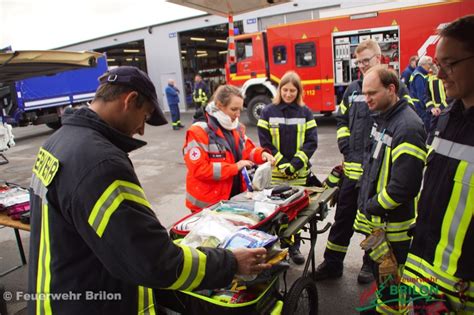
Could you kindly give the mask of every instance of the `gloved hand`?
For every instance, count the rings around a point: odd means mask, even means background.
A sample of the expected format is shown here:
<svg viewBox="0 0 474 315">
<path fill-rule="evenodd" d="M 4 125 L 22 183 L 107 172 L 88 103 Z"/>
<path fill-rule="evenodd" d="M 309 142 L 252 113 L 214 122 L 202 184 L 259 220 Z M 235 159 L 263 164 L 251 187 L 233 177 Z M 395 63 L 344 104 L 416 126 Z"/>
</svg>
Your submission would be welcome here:
<svg viewBox="0 0 474 315">
<path fill-rule="evenodd" d="M 293 167 L 289 162 L 287 167 L 283 169 L 284 173 L 284 174 L 287 178 L 291 180 L 291 179 L 295 179 L 298 175 L 294 167 Z"/>
</svg>

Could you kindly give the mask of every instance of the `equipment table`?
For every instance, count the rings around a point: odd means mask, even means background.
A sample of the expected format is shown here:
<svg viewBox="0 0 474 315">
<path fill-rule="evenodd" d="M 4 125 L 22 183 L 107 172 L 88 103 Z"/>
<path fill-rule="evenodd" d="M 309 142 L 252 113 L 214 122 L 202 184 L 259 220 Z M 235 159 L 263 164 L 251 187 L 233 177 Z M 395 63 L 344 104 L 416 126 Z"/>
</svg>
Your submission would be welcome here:
<svg viewBox="0 0 474 315">
<path fill-rule="evenodd" d="M 1 273 L 0 272 L 0 277 L 1 277 L 23 266 L 27 263 L 19 230 L 30 231 L 30 225 L 22 223 L 18 220 L 13 220 L 4 211 L 0 213 L 0 226 L 4 226 L 2 228 L 8 227 L 13 228 L 15 235 L 18 248 L 20 255 L 21 260 L 21 264 Z"/>
</svg>

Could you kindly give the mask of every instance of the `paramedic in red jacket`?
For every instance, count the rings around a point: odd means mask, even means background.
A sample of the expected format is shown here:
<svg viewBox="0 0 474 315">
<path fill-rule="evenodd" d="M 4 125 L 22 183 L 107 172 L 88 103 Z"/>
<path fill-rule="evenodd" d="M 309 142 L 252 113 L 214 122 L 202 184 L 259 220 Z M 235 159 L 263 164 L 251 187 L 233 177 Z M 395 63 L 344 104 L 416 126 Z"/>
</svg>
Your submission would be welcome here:
<svg viewBox="0 0 474 315">
<path fill-rule="evenodd" d="M 211 102 L 207 105 L 203 121 L 195 122 L 186 133 L 186 139 L 183 149 L 184 159 L 188 170 L 186 180 L 186 206 L 193 212 L 198 212 L 207 207 L 222 200 L 227 200 L 247 189 L 245 182 L 240 171 L 245 167 L 250 167 L 256 164 L 261 164 L 267 161 L 274 163 L 274 158 L 269 152 L 260 147 L 256 147 L 252 140 L 246 137 L 244 127 L 239 122 L 240 113 L 243 109 L 243 98 L 238 88 L 228 85 L 222 85 L 216 91 Z"/>
</svg>

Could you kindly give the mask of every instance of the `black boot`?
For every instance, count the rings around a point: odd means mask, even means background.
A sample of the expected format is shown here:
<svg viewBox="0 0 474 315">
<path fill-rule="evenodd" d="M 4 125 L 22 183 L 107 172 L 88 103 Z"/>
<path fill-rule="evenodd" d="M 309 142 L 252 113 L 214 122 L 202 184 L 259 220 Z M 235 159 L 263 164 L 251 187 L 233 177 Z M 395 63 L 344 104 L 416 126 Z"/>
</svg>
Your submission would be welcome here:
<svg viewBox="0 0 474 315">
<path fill-rule="evenodd" d="M 367 254 L 364 254 L 363 260 L 363 264 L 357 278 L 357 282 L 360 284 L 367 284 L 373 282 L 375 279 L 373 273 L 373 263 L 370 258 Z"/>
<path fill-rule="evenodd" d="M 295 264 L 300 265 L 304 264 L 305 260 L 305 258 L 300 251 L 301 239 L 298 233 L 295 237 L 295 239 L 294 244 L 289 247 L 289 254 L 291 259 Z"/>
<path fill-rule="evenodd" d="M 325 260 L 318 266 L 313 277 L 316 281 L 327 279 L 336 279 L 341 277 L 343 273 L 343 269 L 342 265 L 334 263 L 334 264 Z"/>
</svg>

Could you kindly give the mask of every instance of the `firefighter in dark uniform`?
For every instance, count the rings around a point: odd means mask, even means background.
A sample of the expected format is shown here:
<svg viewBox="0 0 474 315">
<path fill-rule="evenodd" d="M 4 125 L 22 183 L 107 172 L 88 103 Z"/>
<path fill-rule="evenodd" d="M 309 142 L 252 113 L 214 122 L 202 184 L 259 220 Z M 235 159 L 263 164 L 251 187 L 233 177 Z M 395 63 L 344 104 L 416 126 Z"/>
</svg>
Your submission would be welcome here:
<svg viewBox="0 0 474 315">
<path fill-rule="evenodd" d="M 432 138 L 432 132 L 435 127 L 437 123 L 438 118 L 441 112 L 448 107 L 446 94 L 444 86 L 441 80 L 437 77 L 438 71 L 437 66 L 433 64 L 431 73 L 428 75 L 427 94 L 427 100 L 426 107 L 428 112 L 431 113 L 431 119 L 429 128 L 427 131 L 429 140 Z"/>
<path fill-rule="evenodd" d="M 195 104 L 196 108 L 196 110 L 200 110 L 204 108 L 206 106 L 208 99 L 209 92 L 208 88 L 202 79 L 201 75 L 196 75 L 195 78 L 194 86 L 193 91 L 193 100 Z"/>
<path fill-rule="evenodd" d="M 428 95 L 427 91 L 428 77 L 428 73 L 433 64 L 432 58 L 429 56 L 423 56 L 419 59 L 417 68 L 415 69 L 410 78 L 410 94 L 413 101 L 415 110 L 424 123 L 425 127 L 425 131 L 429 129 L 431 118 L 431 112 L 427 111 L 427 106 L 426 106 Z"/>
<path fill-rule="evenodd" d="M 385 235 L 378 244 L 366 252 L 374 262 L 373 266 L 374 276 L 379 286 L 378 291 L 377 311 L 390 312 L 393 303 L 398 308 L 398 301 L 392 301 L 389 286 L 381 281 L 384 277 L 390 276 L 395 283 L 399 280 L 398 268 L 404 264 L 408 251 L 411 239 L 407 233 L 411 224 L 416 220 L 415 203 L 422 181 L 422 173 L 426 158 L 426 149 L 425 145 L 426 137 L 422 122 L 405 100 L 398 97 L 399 81 L 395 72 L 380 65 L 374 67 L 367 72 L 363 84 L 362 91 L 366 97 L 368 108 L 374 116 L 374 124 L 371 131 L 370 142 L 364 155 L 363 167 L 364 172 L 360 180 L 359 209 L 354 226 L 363 229 L 366 233 L 371 234 L 377 230 L 381 230 Z M 380 262 L 380 258 L 385 258 L 386 254 L 390 254 L 391 262 Z M 389 275 L 385 274 L 386 270 L 395 271 Z"/>
<path fill-rule="evenodd" d="M 135 67 L 117 67 L 100 77 L 100 84 L 90 108 L 82 108 L 64 118 L 63 127 L 51 136 L 40 149 L 34 166 L 31 187 L 31 229 L 29 273 L 29 292 L 39 297 L 28 301 L 28 314 L 156 314 L 156 293 L 150 288 L 164 288 L 170 290 L 192 290 L 198 288 L 224 287 L 230 283 L 235 273 L 256 273 L 269 265 L 260 264 L 266 250 L 262 249 L 255 251 L 247 249 L 232 252 L 222 249 L 192 248 L 182 245 L 177 246 L 170 240 L 166 228 L 159 222 L 148 201 L 136 175 L 128 153 L 145 145 L 143 141 L 133 138 L 134 133 L 143 135 L 145 121 L 155 126 L 167 123 L 158 104 L 155 88 L 146 74 Z"/>
<path fill-rule="evenodd" d="M 402 282 L 412 290 L 404 290 L 411 293 L 407 300 L 408 307 L 415 307 L 427 314 L 474 314 L 474 131 L 474 81 L 472 77 L 474 70 L 474 38 L 471 33 L 474 28 L 474 14 L 456 20 L 441 31 L 436 51 L 436 56 L 439 69 L 439 78 L 443 81 L 447 96 L 453 100 L 449 107 L 440 115 L 435 131 L 435 136 L 428 154 L 423 186 L 418 205 L 418 215 L 413 240 L 405 266 Z"/>
<path fill-rule="evenodd" d="M 263 110 L 257 125 L 260 144 L 263 148 L 270 150 L 276 161 L 275 167 L 272 171 L 272 184 L 277 185 L 285 184 L 301 186 L 321 186 L 320 182 L 311 171 L 310 159 L 317 148 L 317 126 L 313 114 L 303 103 L 303 88 L 299 77 L 295 72 L 289 71 L 283 76 L 272 104 L 267 105 Z M 296 264 L 303 264 L 305 260 L 299 249 L 300 245 L 300 239 L 298 234 L 289 250 L 290 256 Z"/>
<path fill-rule="evenodd" d="M 352 82 L 346 89 L 336 117 L 337 123 L 337 137 L 339 149 L 344 157 L 343 167 L 344 174 L 341 180 L 334 222 L 330 231 L 324 255 L 324 261 L 319 265 L 315 274 L 315 279 L 320 280 L 330 278 L 337 278 L 343 275 L 343 263 L 353 232 L 353 225 L 357 210 L 357 201 L 359 190 L 357 184 L 363 172 L 362 167 L 362 160 L 364 149 L 368 141 L 373 121 L 366 103 L 365 97 L 362 93 L 362 78 Z M 372 67 L 380 64 L 381 49 L 375 40 L 367 40 L 360 43 L 355 51 L 358 66 L 362 74 L 366 73 Z M 371 265 L 368 256 L 364 256 L 364 262 L 357 278 L 359 283 L 370 283 L 373 279 Z M 400 98 L 410 99 L 408 91 L 404 84 L 400 83 L 398 94 Z"/>
</svg>

